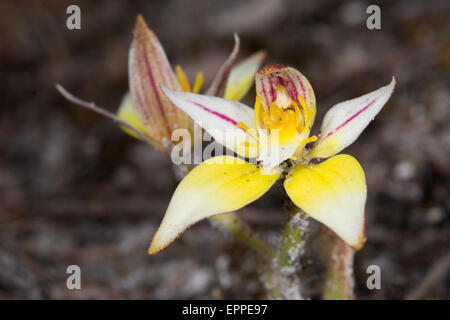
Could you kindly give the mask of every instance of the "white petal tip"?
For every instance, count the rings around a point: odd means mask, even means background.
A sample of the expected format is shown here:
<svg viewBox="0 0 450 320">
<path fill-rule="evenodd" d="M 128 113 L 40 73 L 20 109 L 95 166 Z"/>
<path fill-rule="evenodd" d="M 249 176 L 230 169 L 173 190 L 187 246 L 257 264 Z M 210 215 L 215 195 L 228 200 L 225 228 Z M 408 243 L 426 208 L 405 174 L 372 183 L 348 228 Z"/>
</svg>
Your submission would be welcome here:
<svg viewBox="0 0 450 320">
<path fill-rule="evenodd" d="M 358 235 L 357 241 L 348 242 L 344 240 L 349 246 L 356 250 L 360 250 L 364 245 L 366 240 L 364 230 L 363 230 L 359 236 Z"/>
<path fill-rule="evenodd" d="M 152 242 L 148 250 L 148 254 L 151 255 L 155 254 L 162 250 L 163 249 L 158 248 L 158 246 L 154 245 L 153 242 Z"/>
<path fill-rule="evenodd" d="M 149 249 L 148 250 L 148 254 L 151 255 L 155 254 L 159 252 L 165 248 L 166 246 L 161 245 L 158 241 L 153 240 L 150 245 Z"/>
<path fill-rule="evenodd" d="M 397 82 L 395 78 L 395 76 L 393 76 L 391 81 L 389 85 L 389 87 L 393 90 L 394 90 L 397 84 Z"/>
<path fill-rule="evenodd" d="M 155 254 L 161 251 L 170 245 L 181 233 L 180 231 L 175 237 L 171 236 L 169 236 L 166 231 L 166 235 L 161 235 L 162 230 L 165 230 L 162 228 L 166 228 L 160 226 L 153 238 L 151 243 L 148 249 L 148 254 L 151 255 Z"/>
<path fill-rule="evenodd" d="M 365 222 L 365 213 L 362 219 L 363 219 L 362 226 L 360 230 L 347 230 L 346 232 L 342 232 L 342 230 L 334 230 L 332 227 L 331 230 L 339 237 L 349 246 L 355 250 L 361 250 L 364 245 L 366 240 L 365 233 L 364 220 Z"/>
</svg>

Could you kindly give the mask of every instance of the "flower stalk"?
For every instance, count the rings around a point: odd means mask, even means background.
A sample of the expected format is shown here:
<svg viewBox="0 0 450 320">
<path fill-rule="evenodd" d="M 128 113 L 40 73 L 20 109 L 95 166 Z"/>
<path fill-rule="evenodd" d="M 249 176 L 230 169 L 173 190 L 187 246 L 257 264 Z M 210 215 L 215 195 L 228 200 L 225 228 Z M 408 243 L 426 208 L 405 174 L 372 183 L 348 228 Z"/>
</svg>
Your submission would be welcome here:
<svg viewBox="0 0 450 320">
<path fill-rule="evenodd" d="M 324 300 L 350 300 L 354 299 L 354 285 L 353 266 L 355 250 L 350 247 L 330 230 L 324 226 L 320 239 L 322 247 L 322 252 L 326 265 L 326 272 L 323 292 L 322 296 Z"/>
<path fill-rule="evenodd" d="M 276 256 L 272 264 L 272 274 L 268 275 L 264 278 L 267 282 L 266 286 L 270 291 L 274 299 L 284 300 L 303 299 L 301 292 L 300 280 L 297 273 L 300 268 L 300 258 L 303 253 L 308 227 L 308 218 L 306 214 L 288 199 L 287 210 L 287 222 L 283 230 Z"/>
<path fill-rule="evenodd" d="M 290 202 L 287 211 L 288 221 L 285 226 L 281 237 L 279 250 L 277 256 L 277 268 L 282 275 L 289 276 L 294 274 L 299 269 L 299 257 L 301 256 L 304 246 L 306 238 L 308 226 L 308 217 L 303 211 Z"/>
<path fill-rule="evenodd" d="M 257 235 L 245 222 L 234 213 L 230 213 L 228 214 L 222 214 L 211 217 L 210 220 L 211 220 L 234 236 L 237 239 L 245 243 L 254 250 L 260 255 L 266 259 L 274 258 L 276 254 L 274 249 Z"/>
</svg>

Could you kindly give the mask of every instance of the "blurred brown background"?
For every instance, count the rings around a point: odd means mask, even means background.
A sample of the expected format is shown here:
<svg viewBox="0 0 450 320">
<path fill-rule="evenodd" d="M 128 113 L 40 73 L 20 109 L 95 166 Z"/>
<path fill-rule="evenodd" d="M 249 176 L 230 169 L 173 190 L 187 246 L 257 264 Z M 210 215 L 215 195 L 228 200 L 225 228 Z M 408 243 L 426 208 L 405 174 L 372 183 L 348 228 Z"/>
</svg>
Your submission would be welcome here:
<svg viewBox="0 0 450 320">
<path fill-rule="evenodd" d="M 125 135 L 113 123 L 67 102 L 53 88 L 57 81 L 76 94 L 114 111 L 127 89 L 127 56 L 136 14 L 142 13 L 163 44 L 172 64 L 181 64 L 192 79 L 196 71 L 203 70 L 209 81 L 233 47 L 232 33 L 238 31 L 242 42 L 240 59 L 262 48 L 268 49 L 269 61 L 290 65 L 302 71 L 313 84 L 318 103 L 318 123 L 327 109 L 336 103 L 361 95 L 387 84 L 394 74 L 399 84 L 393 96 L 376 120 L 346 152 L 357 157 L 365 169 L 369 192 L 366 215 L 367 244 L 356 256 L 355 269 L 357 299 L 402 299 L 412 294 L 431 299 L 449 299 L 448 257 L 450 240 L 449 197 L 450 160 L 449 92 L 450 42 L 450 9 L 448 1 L 380 1 L 382 30 L 367 30 L 365 11 L 370 2 L 325 0 L 309 1 L 206 1 L 18 1 L 5 0 L 0 5 L 0 299 L 119 298 L 164 299 L 173 298 L 264 298 L 264 293 L 255 272 L 256 264 L 252 251 L 204 221 L 188 230 L 180 239 L 160 254 L 149 256 L 145 253 L 152 236 L 163 215 L 176 183 L 167 157 Z M 276 185 L 267 196 L 241 211 L 243 217 L 271 241 L 275 239 L 284 220 L 281 204 L 281 185 Z M 324 269 L 311 251 L 304 259 L 303 282 L 310 298 L 319 298 Z M 82 291 L 66 290 L 66 267 L 72 264 L 80 265 L 82 272 Z M 66 9 L 69 4 L 79 4 L 82 14 L 82 30 L 71 31 L 66 28 Z M 382 273 L 382 290 L 366 289 L 366 268 L 372 264 L 380 265 Z M 417 289 L 434 267 L 441 273 L 426 290 Z M 252 104 L 253 92 L 245 101 Z"/>
</svg>

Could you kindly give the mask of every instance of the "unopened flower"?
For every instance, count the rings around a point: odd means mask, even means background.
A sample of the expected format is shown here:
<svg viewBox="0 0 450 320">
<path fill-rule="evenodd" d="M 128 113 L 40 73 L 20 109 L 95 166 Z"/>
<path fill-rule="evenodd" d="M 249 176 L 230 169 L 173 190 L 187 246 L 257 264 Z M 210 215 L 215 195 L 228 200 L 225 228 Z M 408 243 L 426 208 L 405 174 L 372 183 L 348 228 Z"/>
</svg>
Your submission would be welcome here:
<svg viewBox="0 0 450 320">
<path fill-rule="evenodd" d="M 168 152 L 171 147 L 171 134 L 176 129 L 182 128 L 190 129 L 190 118 L 180 109 L 175 106 L 161 90 L 161 84 L 173 91 L 180 91 L 198 93 L 203 87 L 203 74 L 199 72 L 192 87 L 181 67 L 177 65 L 174 73 L 162 46 L 157 37 L 144 21 L 140 14 L 137 19 L 134 35 L 129 55 L 129 77 L 130 93 L 126 94 L 117 113 L 118 117 L 139 130 L 143 134 L 138 134 L 126 127 L 121 126 L 126 132 L 137 138 L 148 137 L 151 143 L 159 149 Z M 230 57 L 221 68 L 208 91 L 208 94 L 216 95 L 222 91 L 225 81 L 224 98 L 232 100 L 240 100 L 250 88 L 256 72 L 260 66 L 265 56 L 265 52 L 258 52 L 237 65 L 233 66 L 239 50 L 239 38 L 235 35 L 235 47 Z"/>
<path fill-rule="evenodd" d="M 170 100 L 213 136 L 220 143 L 243 157 L 257 159 L 256 164 L 231 156 L 219 156 L 206 160 L 191 171 L 180 183 L 175 191 L 163 220 L 153 239 L 149 249 L 150 254 L 160 251 L 177 238 L 186 228 L 203 219 L 218 214 L 237 210 L 259 198 L 276 182 L 281 175 L 285 173 L 284 188 L 294 203 L 312 217 L 330 228 L 349 245 L 357 249 L 361 248 L 364 242 L 364 210 L 367 193 L 364 171 L 356 159 L 349 155 L 335 155 L 354 142 L 391 96 L 395 86 L 395 79 L 388 85 L 358 98 L 339 103 L 330 109 L 324 117 L 319 137 L 309 135 L 316 115 L 316 104 L 314 92 L 308 80 L 298 70 L 278 65 L 270 65 L 263 68 L 255 77 L 257 96 L 254 110 L 241 103 L 211 96 L 179 92 L 163 87 L 165 93 Z M 217 134 L 220 130 L 233 133 L 233 139 L 227 139 L 225 134 Z M 330 158 L 318 164 L 310 163 L 313 158 Z M 306 144 L 315 142 L 310 148 L 305 148 Z"/>
</svg>

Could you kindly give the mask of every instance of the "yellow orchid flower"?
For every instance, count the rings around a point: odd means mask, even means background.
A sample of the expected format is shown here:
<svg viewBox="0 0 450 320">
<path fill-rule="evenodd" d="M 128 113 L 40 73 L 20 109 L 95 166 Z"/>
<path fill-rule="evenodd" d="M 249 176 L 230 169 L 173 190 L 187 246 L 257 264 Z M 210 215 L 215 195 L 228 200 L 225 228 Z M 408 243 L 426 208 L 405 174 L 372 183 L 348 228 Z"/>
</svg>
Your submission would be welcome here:
<svg viewBox="0 0 450 320">
<path fill-rule="evenodd" d="M 144 136 L 149 137 L 152 144 L 163 151 L 169 151 L 171 146 L 170 141 L 172 130 L 179 128 L 189 128 L 190 118 L 180 109 L 175 107 L 172 103 L 162 92 L 160 84 L 171 90 L 198 93 L 202 88 L 204 79 L 201 71 L 197 74 L 192 88 L 181 66 L 177 65 L 174 74 L 163 48 L 157 37 L 144 21 L 140 14 L 137 19 L 134 35 L 129 55 L 129 74 L 130 92 L 125 95 L 117 112 L 118 117 L 140 131 L 142 136 L 122 125 L 123 130 L 134 137 L 140 139 Z M 255 75 L 265 57 L 265 52 L 261 51 L 256 53 L 233 67 L 239 50 L 239 39 L 235 34 L 235 47 L 232 53 L 220 70 L 207 94 L 216 95 L 223 90 L 222 85 L 227 78 L 224 97 L 231 100 L 239 100 L 247 93 L 251 86 Z"/>
<path fill-rule="evenodd" d="M 313 90 L 308 80 L 296 69 L 279 65 L 268 65 L 258 72 L 255 79 L 257 94 L 254 110 L 241 103 L 220 98 L 184 92 L 177 92 L 163 86 L 163 91 L 170 100 L 213 136 L 217 141 L 238 154 L 247 157 L 249 161 L 230 156 L 217 156 L 205 161 L 193 169 L 179 184 L 171 200 L 164 218 L 151 243 L 149 253 L 154 254 L 166 247 L 191 225 L 207 217 L 240 209 L 263 195 L 281 176 L 285 177 L 284 186 L 287 193 L 294 203 L 312 217 L 330 228 L 349 245 L 359 250 L 364 242 L 364 210 L 367 192 L 364 171 L 356 159 L 349 155 L 335 155 L 355 141 L 372 119 L 378 114 L 393 92 L 395 85 L 395 79 L 388 85 L 358 98 L 346 101 L 333 106 L 324 117 L 319 137 L 309 136 L 316 112 L 316 103 Z M 232 133 L 234 143 L 217 131 Z M 312 158 L 330 158 L 318 164 L 311 163 Z M 311 147 L 305 148 L 309 142 L 315 142 Z M 254 164 L 250 159 L 257 159 Z"/>
</svg>

